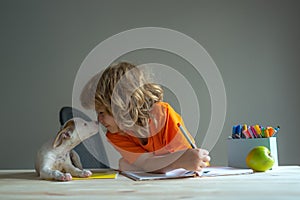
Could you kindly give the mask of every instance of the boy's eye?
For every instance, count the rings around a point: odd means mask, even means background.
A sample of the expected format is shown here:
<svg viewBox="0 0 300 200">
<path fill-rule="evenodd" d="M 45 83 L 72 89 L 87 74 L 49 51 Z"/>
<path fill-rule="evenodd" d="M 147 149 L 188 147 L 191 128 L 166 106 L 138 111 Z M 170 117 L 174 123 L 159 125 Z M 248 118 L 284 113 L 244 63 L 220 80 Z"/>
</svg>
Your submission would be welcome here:
<svg viewBox="0 0 300 200">
<path fill-rule="evenodd" d="M 104 112 L 98 112 L 98 116 L 103 116 L 104 114 Z"/>
</svg>

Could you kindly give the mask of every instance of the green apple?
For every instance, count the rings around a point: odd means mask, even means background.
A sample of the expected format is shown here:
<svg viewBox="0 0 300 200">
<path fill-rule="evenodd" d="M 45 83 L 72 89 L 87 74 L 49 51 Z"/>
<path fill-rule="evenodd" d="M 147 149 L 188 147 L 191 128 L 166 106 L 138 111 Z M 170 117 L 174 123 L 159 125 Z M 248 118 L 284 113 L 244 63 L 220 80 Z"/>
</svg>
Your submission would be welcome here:
<svg viewBox="0 0 300 200">
<path fill-rule="evenodd" d="M 273 165 L 275 161 L 271 154 L 269 149 L 267 147 L 263 146 L 256 146 L 258 147 L 254 147 L 248 154 L 246 158 L 246 162 L 247 166 L 257 172 L 263 172 L 269 170 Z"/>
</svg>

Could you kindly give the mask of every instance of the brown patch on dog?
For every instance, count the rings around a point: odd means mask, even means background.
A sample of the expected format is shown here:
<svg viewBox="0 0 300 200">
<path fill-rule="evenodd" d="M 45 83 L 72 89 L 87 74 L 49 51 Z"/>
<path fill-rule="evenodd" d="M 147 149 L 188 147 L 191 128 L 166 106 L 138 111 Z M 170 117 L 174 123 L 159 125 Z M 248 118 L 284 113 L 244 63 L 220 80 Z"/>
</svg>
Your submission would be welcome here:
<svg viewBox="0 0 300 200">
<path fill-rule="evenodd" d="M 75 130 L 75 124 L 74 120 L 70 120 L 68 121 L 67 121 L 65 125 L 62 128 L 57 134 L 52 146 L 54 147 L 52 148 L 55 148 L 61 145 L 64 139 L 68 139 L 69 138 L 71 133 Z"/>
</svg>

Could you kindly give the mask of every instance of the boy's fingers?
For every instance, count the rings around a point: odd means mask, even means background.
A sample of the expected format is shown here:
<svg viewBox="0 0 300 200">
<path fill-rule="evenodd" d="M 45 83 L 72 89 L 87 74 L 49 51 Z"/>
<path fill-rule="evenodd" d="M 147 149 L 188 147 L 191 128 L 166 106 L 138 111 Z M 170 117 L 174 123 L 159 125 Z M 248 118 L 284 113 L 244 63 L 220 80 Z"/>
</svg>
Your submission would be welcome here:
<svg viewBox="0 0 300 200">
<path fill-rule="evenodd" d="M 209 155 L 209 152 L 207 150 L 203 149 L 202 152 L 203 150 L 203 155 Z"/>
<path fill-rule="evenodd" d="M 209 155 L 209 152 L 207 150 L 203 149 L 198 149 L 200 155 L 204 155 L 205 156 Z"/>
<path fill-rule="evenodd" d="M 203 158 L 204 163 L 205 162 L 209 162 L 211 160 L 210 156 L 207 156 Z"/>
<path fill-rule="evenodd" d="M 200 159 L 203 159 L 201 160 L 206 159 L 210 159 L 209 155 L 209 154 L 205 152 L 201 152 L 200 150 L 199 155 Z M 209 158 L 207 158 L 208 156 Z"/>
<path fill-rule="evenodd" d="M 202 163 L 201 161 L 199 166 L 202 168 L 208 167 L 207 166 L 207 162 L 202 161 Z"/>
</svg>

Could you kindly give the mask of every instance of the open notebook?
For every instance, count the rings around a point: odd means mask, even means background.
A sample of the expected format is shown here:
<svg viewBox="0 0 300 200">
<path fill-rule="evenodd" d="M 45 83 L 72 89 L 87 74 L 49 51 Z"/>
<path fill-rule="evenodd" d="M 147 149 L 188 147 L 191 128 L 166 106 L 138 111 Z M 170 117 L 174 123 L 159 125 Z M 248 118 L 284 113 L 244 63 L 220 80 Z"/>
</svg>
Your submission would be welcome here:
<svg viewBox="0 0 300 200">
<path fill-rule="evenodd" d="M 187 178 L 192 177 L 206 177 L 219 176 L 234 175 L 249 174 L 253 173 L 253 169 L 241 169 L 229 167 L 207 167 L 201 172 L 188 171 L 182 168 L 173 170 L 164 174 L 160 174 L 143 172 L 135 172 L 125 171 L 121 172 L 121 174 L 136 181 L 154 180 L 171 179 Z"/>
</svg>

